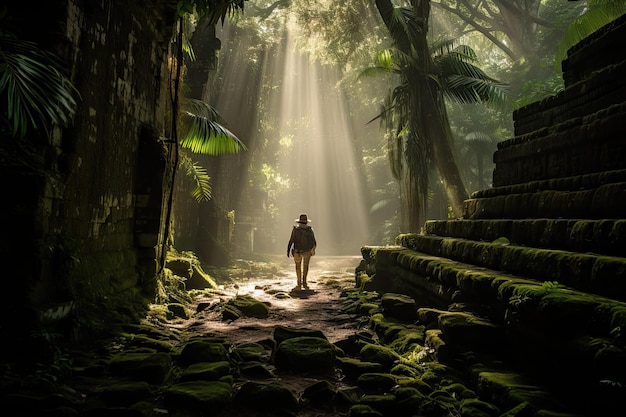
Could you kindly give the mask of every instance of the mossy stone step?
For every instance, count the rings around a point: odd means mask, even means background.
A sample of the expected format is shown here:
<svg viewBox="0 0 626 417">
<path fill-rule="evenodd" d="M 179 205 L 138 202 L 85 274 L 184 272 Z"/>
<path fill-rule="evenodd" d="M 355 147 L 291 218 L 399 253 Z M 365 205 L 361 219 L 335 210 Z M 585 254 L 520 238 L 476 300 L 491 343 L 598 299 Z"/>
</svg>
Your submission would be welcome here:
<svg viewBox="0 0 626 417">
<path fill-rule="evenodd" d="M 593 190 L 603 185 L 615 183 L 626 182 L 626 169 L 620 169 L 616 170 L 604 171 L 594 173 L 542 180 L 528 181 L 512 185 L 494 187 L 476 191 L 472 193 L 471 198 L 487 198 L 501 195 L 533 193 L 545 190 L 570 191 Z"/>
<path fill-rule="evenodd" d="M 531 278 L 539 282 L 554 281 L 576 289 L 626 301 L 626 257 L 607 256 L 554 249 L 546 249 L 512 245 L 507 241 L 486 242 L 432 235 L 414 234 L 404 234 L 397 237 L 397 242 L 406 248 L 428 254 L 512 274 Z"/>
<path fill-rule="evenodd" d="M 626 203 L 626 182 L 604 184 L 594 189 L 574 191 L 547 190 L 525 193 L 513 193 L 484 198 L 471 198 L 464 201 L 463 206 L 463 219 L 521 219 L 538 218 L 601 219 L 615 219 L 626 218 Z"/>
<path fill-rule="evenodd" d="M 606 255 L 623 255 L 626 251 L 626 219 L 602 219 L 598 220 L 576 219 L 544 219 L 493 219 L 471 220 L 430 220 L 425 223 L 424 229 L 426 234 L 447 237 L 489 242 L 506 239 L 513 244 L 539 248 L 561 249 L 576 252 L 589 252 Z"/>
<path fill-rule="evenodd" d="M 532 327 L 539 333 L 559 334 L 566 333 L 568 337 L 588 334 L 609 339 L 620 339 L 622 333 L 616 329 L 626 329 L 626 303 L 617 299 L 575 290 L 551 281 L 543 282 L 445 258 L 414 251 L 410 249 L 387 248 L 381 247 L 376 249 L 377 257 L 386 252 L 387 263 L 381 266 L 377 262 L 375 280 L 394 280 L 402 270 L 412 273 L 399 276 L 401 280 L 410 280 L 413 285 L 425 290 L 435 291 L 439 297 L 447 297 L 450 303 L 461 301 L 467 305 L 476 304 L 481 305 L 485 316 L 496 323 L 503 324 L 517 328 Z M 424 305 L 418 298 L 417 305 Z M 411 296 L 415 294 L 404 293 Z"/>
</svg>

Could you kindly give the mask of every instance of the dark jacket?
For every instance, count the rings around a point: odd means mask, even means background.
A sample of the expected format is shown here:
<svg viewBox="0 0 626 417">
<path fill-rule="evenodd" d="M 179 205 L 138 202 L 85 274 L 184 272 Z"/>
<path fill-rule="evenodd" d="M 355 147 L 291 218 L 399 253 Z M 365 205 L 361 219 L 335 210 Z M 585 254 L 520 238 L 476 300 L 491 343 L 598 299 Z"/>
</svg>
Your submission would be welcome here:
<svg viewBox="0 0 626 417">
<path fill-rule="evenodd" d="M 287 252 L 289 253 L 293 244 L 294 251 L 299 252 L 305 252 L 314 248 L 315 248 L 317 243 L 313 229 L 308 225 L 303 223 L 299 223 L 293 227 L 288 245 Z M 310 233 L 311 240 L 308 244 L 309 239 L 304 239 L 304 232 Z"/>
</svg>

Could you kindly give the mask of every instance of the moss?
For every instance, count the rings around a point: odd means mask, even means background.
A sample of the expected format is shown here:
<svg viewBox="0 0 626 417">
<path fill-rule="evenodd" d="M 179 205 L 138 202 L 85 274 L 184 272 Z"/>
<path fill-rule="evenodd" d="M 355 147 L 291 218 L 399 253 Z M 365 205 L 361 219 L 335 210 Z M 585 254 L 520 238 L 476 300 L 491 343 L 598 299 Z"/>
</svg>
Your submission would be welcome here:
<svg viewBox="0 0 626 417">
<path fill-rule="evenodd" d="M 466 399 L 475 398 L 476 396 L 475 392 L 464 385 L 460 383 L 453 383 L 439 388 L 444 392 L 448 393 L 459 399 Z"/>
<path fill-rule="evenodd" d="M 469 399 L 465 399 L 461 401 L 460 414 L 465 417 L 493 417 L 500 416 L 500 411 L 498 407 L 494 405 L 478 399 L 476 398 Z"/>
<path fill-rule="evenodd" d="M 128 343 L 133 345 L 138 346 L 153 348 L 158 351 L 165 352 L 169 352 L 174 347 L 174 343 L 169 340 L 159 340 L 148 336 L 143 334 L 139 334 L 127 333 L 125 332 L 120 334 L 120 337 Z"/>
<path fill-rule="evenodd" d="M 409 352 L 413 352 L 416 350 L 420 351 L 424 349 L 423 345 L 425 336 L 424 331 L 424 326 L 418 327 L 407 327 L 400 329 L 396 336 L 388 345 L 397 352 L 401 354 Z"/>
<path fill-rule="evenodd" d="M 267 318 L 269 314 L 270 303 L 260 301 L 248 295 L 239 295 L 225 303 L 237 311 L 241 312 L 241 315 L 246 317 Z"/>
<path fill-rule="evenodd" d="M 383 415 L 377 411 L 372 408 L 371 406 L 363 404 L 355 404 L 350 407 L 349 412 L 349 417 L 382 417 Z"/>
<path fill-rule="evenodd" d="M 626 259 L 621 257 L 598 256 L 594 262 L 591 274 L 592 286 L 596 291 L 602 289 L 602 294 L 608 295 L 618 299 L 626 299 Z"/>
<path fill-rule="evenodd" d="M 363 346 L 359 352 L 359 356 L 361 360 L 368 362 L 374 362 L 379 363 L 385 368 L 390 369 L 395 362 L 400 360 L 400 356 L 393 349 L 384 346 L 368 343 Z"/>
<path fill-rule="evenodd" d="M 231 370 L 229 361 L 218 361 L 216 362 L 204 362 L 194 363 L 182 371 L 181 381 L 204 380 L 213 380 L 215 381 L 229 374 Z"/>
<path fill-rule="evenodd" d="M 488 299 L 496 297 L 496 292 L 493 288 L 493 282 L 496 278 L 495 274 L 479 271 L 465 269 L 463 270 L 457 271 L 456 280 L 460 289 L 473 297 L 477 297 L 481 300 L 484 301 Z"/>
<path fill-rule="evenodd" d="M 231 385 L 223 382 L 209 381 L 190 381 L 180 383 L 169 387 L 164 393 L 164 399 L 166 406 L 176 409 L 191 409 L 200 411 L 210 409 L 216 411 L 229 403 L 232 391 Z"/>
</svg>

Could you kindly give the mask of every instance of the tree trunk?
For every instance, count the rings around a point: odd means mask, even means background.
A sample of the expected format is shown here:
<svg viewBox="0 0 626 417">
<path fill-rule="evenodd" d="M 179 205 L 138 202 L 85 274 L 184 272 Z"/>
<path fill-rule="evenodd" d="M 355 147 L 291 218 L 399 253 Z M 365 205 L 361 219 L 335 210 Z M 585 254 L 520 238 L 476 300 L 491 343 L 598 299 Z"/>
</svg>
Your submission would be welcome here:
<svg viewBox="0 0 626 417">
<path fill-rule="evenodd" d="M 446 109 L 441 92 L 433 86 L 429 94 L 422 94 L 422 108 L 425 112 L 422 116 L 423 129 L 431 141 L 433 158 L 438 174 L 441 179 L 453 213 L 456 218 L 461 218 L 463 211 L 463 203 L 467 196 L 467 192 L 456 159 L 452 136 Z"/>
<path fill-rule="evenodd" d="M 447 112 L 441 91 L 428 76 L 431 68 L 431 57 L 426 37 L 428 32 L 428 22 L 430 11 L 430 0 L 415 1 L 413 6 L 418 16 L 418 31 L 423 36 L 417 37 L 416 44 L 411 44 L 405 32 L 397 29 L 393 20 L 393 5 L 390 0 L 376 0 L 376 5 L 385 24 L 393 36 L 397 48 L 410 56 L 416 51 L 418 60 L 421 64 L 419 73 L 414 75 L 409 83 L 412 87 L 412 98 L 415 117 L 411 124 L 411 132 L 420 141 L 421 145 L 431 149 L 418 149 L 417 152 L 428 152 L 433 159 L 435 166 L 443 184 L 454 215 L 459 219 L 462 215 L 463 202 L 468 196 L 455 157 Z M 428 183 L 427 178 L 417 178 L 412 184 L 417 187 L 417 192 L 427 193 L 427 187 L 420 187 L 419 181 Z M 414 172 L 420 175 L 416 166 L 412 167 Z"/>
</svg>

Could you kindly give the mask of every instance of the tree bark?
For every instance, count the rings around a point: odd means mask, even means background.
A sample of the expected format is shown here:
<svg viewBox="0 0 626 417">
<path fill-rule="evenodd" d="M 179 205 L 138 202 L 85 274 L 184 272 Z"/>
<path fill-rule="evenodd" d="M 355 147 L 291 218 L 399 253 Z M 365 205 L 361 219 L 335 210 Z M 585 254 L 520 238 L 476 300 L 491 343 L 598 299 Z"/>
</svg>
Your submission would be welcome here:
<svg viewBox="0 0 626 417">
<path fill-rule="evenodd" d="M 376 4 L 382 19 L 394 39 L 397 48 L 409 56 L 414 55 L 413 50 L 417 53 L 417 61 L 421 63 L 418 73 L 409 80 L 414 95 L 411 99 L 413 108 L 414 120 L 412 120 L 410 128 L 422 147 L 426 147 L 430 149 L 418 149 L 419 152 L 429 152 L 433 159 L 435 166 L 444 186 L 450 204 L 455 217 L 461 218 L 463 202 L 468 196 L 456 160 L 452 140 L 452 134 L 442 93 L 438 86 L 429 77 L 432 59 L 428 46 L 427 38 L 430 9 L 430 0 L 414 0 L 413 7 L 418 17 L 417 26 L 420 36 L 412 38 L 417 38 L 416 44 L 412 44 L 404 31 L 394 27 L 393 14 L 394 7 L 390 0 L 376 0 Z M 427 178 L 416 178 L 411 184 L 417 188 L 416 192 L 427 193 L 428 187 L 420 187 L 424 182 L 428 184 Z M 419 172 L 414 166 L 408 172 Z"/>
</svg>

